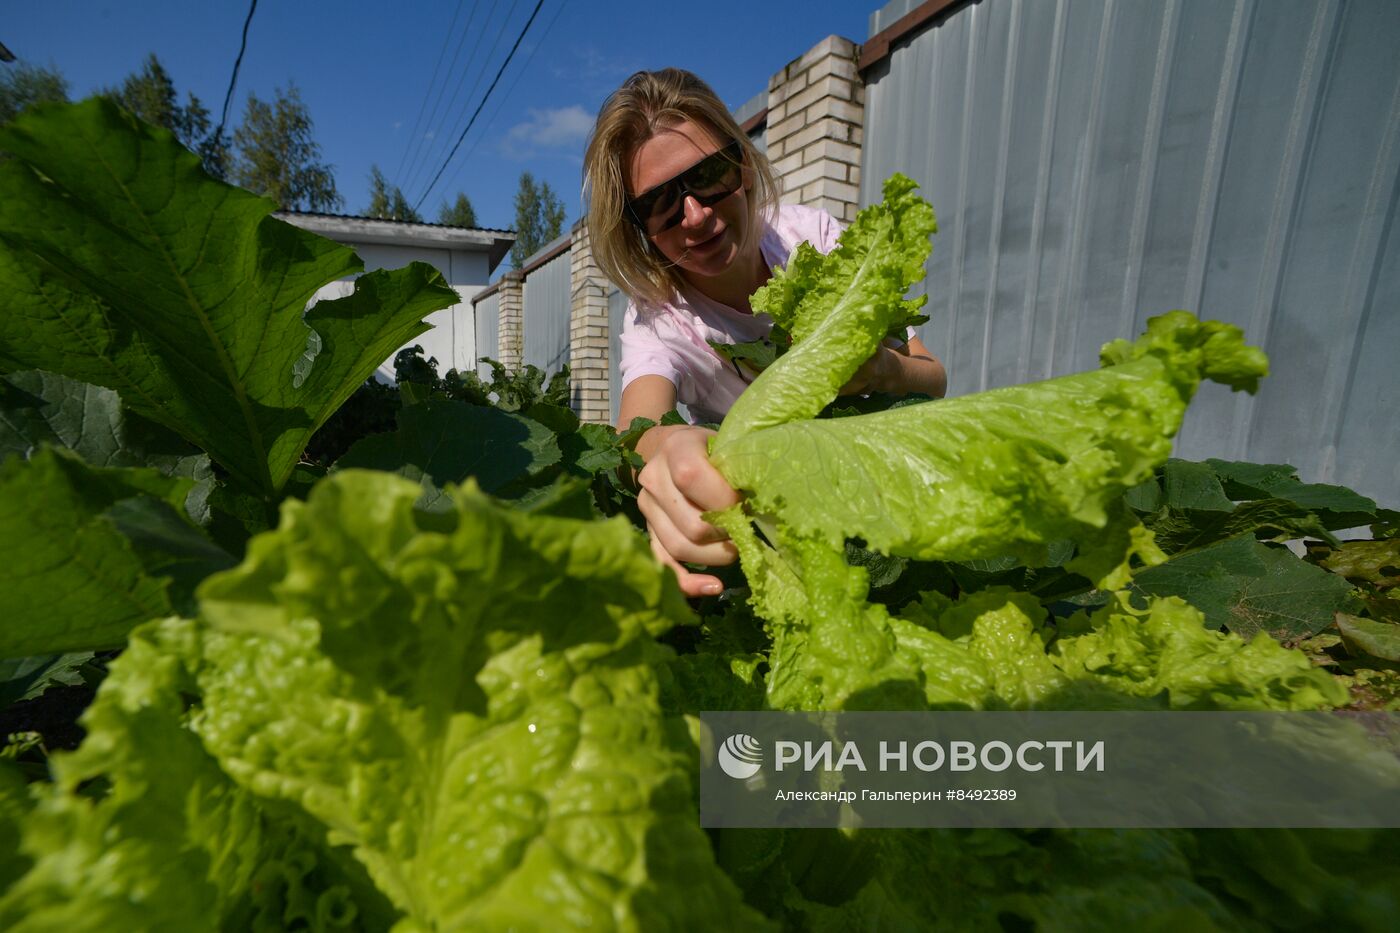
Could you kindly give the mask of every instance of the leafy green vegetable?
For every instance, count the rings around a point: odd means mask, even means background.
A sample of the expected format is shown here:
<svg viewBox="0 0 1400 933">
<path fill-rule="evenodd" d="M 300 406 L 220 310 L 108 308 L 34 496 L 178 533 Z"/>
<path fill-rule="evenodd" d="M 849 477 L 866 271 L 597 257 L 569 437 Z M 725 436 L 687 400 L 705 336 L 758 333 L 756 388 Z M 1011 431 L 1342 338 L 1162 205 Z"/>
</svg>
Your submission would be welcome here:
<svg viewBox="0 0 1400 933">
<path fill-rule="evenodd" d="M 1348 645 L 1357 648 L 1373 657 L 1392 662 L 1400 662 L 1400 624 L 1363 618 L 1338 612 L 1336 622 L 1344 640 Z"/>
<path fill-rule="evenodd" d="M 351 250 L 272 219 L 273 203 L 206 178 L 196 157 L 172 139 L 99 98 L 78 105 L 37 108 L 0 129 L 0 147 L 12 156 L 0 165 L 0 289 L 6 293 L 7 313 L 0 317 L 0 368 L 41 369 L 119 391 L 125 404 L 204 449 L 250 491 L 269 496 L 284 486 L 311 434 L 394 349 L 424 329 L 420 318 L 459 299 L 426 265 L 362 276 L 353 295 L 302 310 L 317 287 L 361 268 Z"/>
<path fill-rule="evenodd" d="M 1400 539 L 1393 538 L 1377 541 L 1351 541 L 1340 545 L 1320 562 L 1322 567 L 1347 579 L 1361 583 L 1370 583 L 1380 590 L 1393 590 L 1400 585 Z"/>
<path fill-rule="evenodd" d="M 923 302 L 902 299 L 910 283 L 920 276 L 931 246 L 928 237 L 937 229 L 932 208 L 914 193 L 915 183 L 897 174 L 885 183 L 883 203 L 864 209 L 831 253 L 824 257 L 808 244 L 800 246 L 786 267 L 752 297 L 754 313 L 766 313 L 794 338 L 794 347 L 755 381 L 753 388 L 744 392 L 727 414 L 711 451 L 716 456 L 731 439 L 751 431 L 818 414 L 868 358 L 891 328 L 905 324 Z"/>
<path fill-rule="evenodd" d="M 84 721 L 90 736 L 78 754 L 58 760 L 58 784 L 24 826 L 24 848 L 35 866 L 0 903 L 7 928 L 245 929 L 286 925 L 388 927 L 396 914 L 405 929 L 764 926 L 717 867 L 694 817 L 691 746 L 686 726 L 661 712 L 659 675 L 669 654 L 654 637 L 690 619 L 683 600 L 626 522 L 574 521 L 501 508 L 471 486 L 451 490 L 449 511 L 416 511 L 419 485 L 387 474 L 345 470 L 318 484 L 306 503 L 288 502 L 278 531 L 256 538 L 242 567 L 210 578 L 201 591 L 203 620 L 155 622 L 136 633 Z M 111 782 L 108 796 L 93 804 L 78 789 L 96 777 Z"/>
<path fill-rule="evenodd" d="M 238 788 L 219 768 L 189 728 L 183 696 L 196 688 L 185 666 L 198 642 L 193 624 L 173 619 L 143 627 L 134 637 L 83 719 L 90 736 L 78 752 L 54 757 L 55 786 L 45 791 L 23 826 L 21 850 L 33 867 L 0 898 L 0 926 L 13 931 L 142 929 L 156 931 L 285 929 L 301 922 L 314 929 L 342 929 L 364 919 L 373 889 L 336 869 L 337 861 L 298 828 L 298 821 L 268 822 L 251 794 Z M 89 799 L 80 789 L 97 780 L 109 788 L 100 800 Z"/>
<path fill-rule="evenodd" d="M 782 509 L 782 522 L 796 535 L 818 537 L 832 548 L 855 536 L 875 550 L 927 559 L 998 558 L 1009 551 L 1031 559 L 1043 559 L 1046 544 L 1069 537 L 1085 545 L 1075 568 L 1097 580 L 1118 565 L 1133 542 L 1134 519 L 1119 504 L 1124 491 L 1145 479 L 1165 456 L 1198 379 L 1208 375 L 1250 386 L 1265 371 L 1261 356 L 1246 351 L 1236 328 L 1199 322 L 1180 312 L 1154 319 L 1136 348 L 1114 350 L 1123 360 L 1098 371 L 856 418 L 796 422 L 716 439 L 711 459 L 735 487 L 751 492 L 749 511 L 758 515 Z M 777 375 L 802 352 L 800 345 L 755 382 L 749 393 L 762 396 L 768 375 Z M 819 465 L 824 481 L 813 482 L 813 465 Z"/>
</svg>

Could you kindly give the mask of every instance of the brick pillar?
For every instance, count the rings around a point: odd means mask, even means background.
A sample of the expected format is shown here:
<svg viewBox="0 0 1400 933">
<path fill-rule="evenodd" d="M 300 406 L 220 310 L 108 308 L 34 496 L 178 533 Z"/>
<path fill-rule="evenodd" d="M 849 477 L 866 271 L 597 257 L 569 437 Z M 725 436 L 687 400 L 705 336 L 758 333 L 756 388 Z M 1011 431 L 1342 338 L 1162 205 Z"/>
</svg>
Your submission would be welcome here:
<svg viewBox="0 0 1400 933">
<path fill-rule="evenodd" d="M 856 68 L 858 46 L 833 34 L 770 78 L 766 135 L 769 155 L 784 191 L 782 202 L 823 208 L 839 220 L 849 223 L 854 217 L 859 201 L 860 149 L 862 143 L 864 87 Z"/>
<path fill-rule="evenodd" d="M 500 281 L 498 292 L 498 359 L 509 373 L 523 370 L 523 296 L 524 276 L 517 270 L 505 274 Z"/>
<path fill-rule="evenodd" d="M 571 297 L 569 338 L 570 342 L 571 389 L 574 409 L 583 421 L 607 423 L 610 419 L 610 375 L 608 283 L 593 260 L 588 229 L 585 221 L 580 221 L 571 231 L 570 261 Z"/>
</svg>

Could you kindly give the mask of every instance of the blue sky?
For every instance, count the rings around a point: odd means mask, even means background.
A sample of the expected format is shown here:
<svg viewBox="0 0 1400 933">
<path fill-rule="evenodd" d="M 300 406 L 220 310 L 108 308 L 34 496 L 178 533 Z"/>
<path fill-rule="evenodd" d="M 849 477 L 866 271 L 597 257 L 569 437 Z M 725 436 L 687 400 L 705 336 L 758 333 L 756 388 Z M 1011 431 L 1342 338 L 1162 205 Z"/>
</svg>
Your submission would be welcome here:
<svg viewBox="0 0 1400 933">
<path fill-rule="evenodd" d="M 569 224 L 580 216 L 580 166 L 584 138 L 602 101 L 627 75 L 638 69 L 678 66 L 698 72 L 732 108 L 766 90 L 768 77 L 831 33 L 865 41 L 868 17 L 880 4 L 846 0 L 780 0 L 694 3 L 547 0 L 468 137 L 421 208 L 428 220 L 459 190 L 469 194 L 482 226 L 513 226 L 513 196 L 522 170 L 549 182 L 566 203 Z M 332 164 L 346 213 L 360 212 L 368 203 L 368 174 L 375 163 L 416 202 L 461 132 L 534 7 L 534 0 L 402 0 L 398 2 L 259 0 L 229 117 L 236 122 L 249 92 L 269 99 L 276 88 L 294 81 L 310 110 L 324 159 Z M 218 119 L 249 7 L 245 0 L 31 0 L 9 4 L 0 23 L 0 40 L 21 60 L 58 67 L 67 78 L 74 98 L 120 81 L 154 51 L 183 93 L 193 90 Z"/>
</svg>

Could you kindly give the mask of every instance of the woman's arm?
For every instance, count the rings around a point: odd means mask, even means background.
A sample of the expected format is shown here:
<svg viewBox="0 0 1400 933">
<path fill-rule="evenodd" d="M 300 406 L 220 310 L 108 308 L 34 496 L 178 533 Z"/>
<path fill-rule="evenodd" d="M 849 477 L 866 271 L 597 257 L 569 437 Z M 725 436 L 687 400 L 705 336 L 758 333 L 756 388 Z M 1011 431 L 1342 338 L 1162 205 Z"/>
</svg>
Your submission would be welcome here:
<svg viewBox="0 0 1400 933">
<path fill-rule="evenodd" d="M 726 565 L 737 559 L 737 551 L 724 532 L 703 520 L 702 512 L 726 508 L 740 500 L 738 495 L 708 461 L 708 438 L 714 431 L 687 425 L 657 425 L 644 433 L 635 448 L 645 464 L 638 476 L 640 487 L 638 506 L 647 521 L 652 550 L 659 560 L 674 571 L 683 592 L 689 597 L 718 594 L 723 586 L 717 576 L 688 572 L 682 561 L 710 566 Z M 619 426 L 626 427 L 635 416 L 656 420 L 676 406 L 676 387 L 663 376 L 645 375 L 635 380 L 624 390 L 619 408 Z"/>
<path fill-rule="evenodd" d="M 842 395 L 876 392 L 905 395 L 918 393 L 941 399 L 946 393 L 947 381 L 946 372 L 940 361 L 934 357 L 919 337 L 913 336 L 904 346 L 893 348 L 881 345 L 875 353 L 840 391 Z"/>
</svg>

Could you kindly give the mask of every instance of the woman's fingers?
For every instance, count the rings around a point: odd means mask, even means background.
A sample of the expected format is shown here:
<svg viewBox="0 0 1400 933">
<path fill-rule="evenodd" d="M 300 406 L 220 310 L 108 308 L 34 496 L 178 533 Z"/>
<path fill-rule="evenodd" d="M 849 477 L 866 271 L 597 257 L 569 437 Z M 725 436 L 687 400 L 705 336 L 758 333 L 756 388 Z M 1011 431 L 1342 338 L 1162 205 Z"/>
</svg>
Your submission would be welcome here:
<svg viewBox="0 0 1400 933">
<path fill-rule="evenodd" d="M 716 576 L 692 573 L 672 557 L 661 544 L 656 535 L 652 533 L 650 540 L 652 552 L 662 564 L 672 569 L 676 576 L 680 588 L 687 597 L 695 597 L 717 595 L 723 591 L 723 584 Z"/>
<path fill-rule="evenodd" d="M 737 557 L 737 549 L 720 530 L 704 522 L 698 511 L 691 507 L 683 512 L 678 523 L 677 517 L 669 511 L 647 490 L 643 490 L 638 498 L 639 509 L 647 520 L 651 536 L 676 560 L 713 566 L 732 563 Z"/>
<path fill-rule="evenodd" d="M 739 502 L 739 496 L 708 461 L 708 439 L 712 432 L 702 430 L 681 431 L 670 436 L 662 448 L 642 470 L 638 480 L 644 488 L 650 488 L 658 498 L 666 501 L 669 496 L 681 496 L 699 511 L 720 510 Z"/>
<path fill-rule="evenodd" d="M 737 550 L 724 531 L 704 520 L 703 512 L 724 509 L 738 502 L 740 498 L 708 460 L 708 439 L 714 432 L 704 429 L 672 430 L 650 457 L 639 475 L 638 507 L 647 521 L 652 550 L 659 560 L 674 571 L 683 592 L 688 596 L 710 595 L 721 591 L 722 583 L 717 577 L 689 572 L 681 562 L 711 566 L 731 564 L 738 558 Z"/>
</svg>

